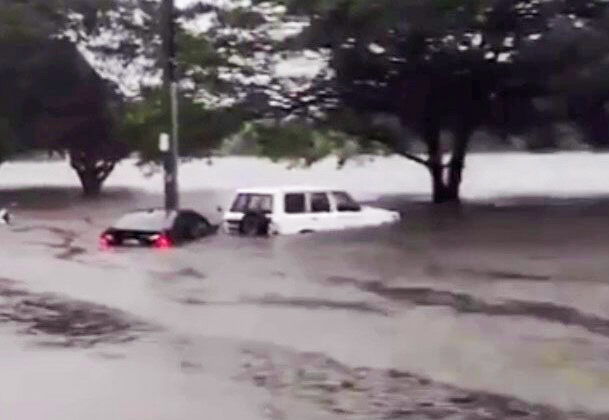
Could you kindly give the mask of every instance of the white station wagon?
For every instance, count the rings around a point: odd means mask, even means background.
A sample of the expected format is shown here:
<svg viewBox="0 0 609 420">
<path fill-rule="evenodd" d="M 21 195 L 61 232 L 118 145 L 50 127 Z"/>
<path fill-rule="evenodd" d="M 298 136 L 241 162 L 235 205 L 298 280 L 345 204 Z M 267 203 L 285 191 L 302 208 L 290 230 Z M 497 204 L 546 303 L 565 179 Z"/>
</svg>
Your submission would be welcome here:
<svg viewBox="0 0 609 420">
<path fill-rule="evenodd" d="M 270 235 L 305 233 L 374 226 L 398 222 L 401 216 L 398 212 L 367 206 L 360 205 L 345 191 L 311 187 L 280 187 L 278 188 L 259 188 L 238 190 L 230 209 L 223 215 L 223 228 L 226 233 L 250 236 L 272 234 Z"/>
</svg>

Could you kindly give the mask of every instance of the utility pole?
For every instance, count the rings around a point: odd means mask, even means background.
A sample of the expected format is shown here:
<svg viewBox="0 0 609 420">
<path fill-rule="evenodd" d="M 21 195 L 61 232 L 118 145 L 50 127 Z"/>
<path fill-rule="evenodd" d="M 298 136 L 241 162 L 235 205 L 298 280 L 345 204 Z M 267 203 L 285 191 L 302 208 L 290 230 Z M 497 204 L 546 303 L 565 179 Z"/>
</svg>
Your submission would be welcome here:
<svg viewBox="0 0 609 420">
<path fill-rule="evenodd" d="M 165 209 L 168 211 L 179 209 L 178 184 L 178 89 L 176 75 L 175 15 L 174 0 L 163 0 L 162 6 L 163 32 L 162 36 L 163 42 L 164 70 L 163 79 L 165 91 L 167 92 L 170 106 L 171 122 L 171 131 L 168 149 L 165 154 L 164 158 L 165 180 L 164 178 L 165 190 Z"/>
</svg>

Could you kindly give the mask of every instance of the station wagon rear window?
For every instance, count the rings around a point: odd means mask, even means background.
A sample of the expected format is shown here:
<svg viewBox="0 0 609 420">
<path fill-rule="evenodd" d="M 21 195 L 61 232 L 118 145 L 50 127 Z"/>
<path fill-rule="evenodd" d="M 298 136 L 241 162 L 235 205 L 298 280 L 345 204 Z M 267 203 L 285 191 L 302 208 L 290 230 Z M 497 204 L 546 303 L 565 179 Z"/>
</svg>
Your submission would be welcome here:
<svg viewBox="0 0 609 420">
<path fill-rule="evenodd" d="M 272 213 L 273 203 L 273 197 L 269 194 L 261 194 L 239 193 L 233 203 L 231 208 L 231 212 L 245 213 L 250 211 L 268 213 Z"/>
</svg>

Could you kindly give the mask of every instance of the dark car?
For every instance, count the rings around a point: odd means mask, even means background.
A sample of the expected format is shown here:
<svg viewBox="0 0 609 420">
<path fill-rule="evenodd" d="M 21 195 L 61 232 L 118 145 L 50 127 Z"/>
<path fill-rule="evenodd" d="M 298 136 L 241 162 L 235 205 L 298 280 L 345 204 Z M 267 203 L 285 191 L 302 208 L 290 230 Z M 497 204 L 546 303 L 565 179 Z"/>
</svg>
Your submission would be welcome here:
<svg viewBox="0 0 609 420">
<path fill-rule="evenodd" d="M 205 217 L 193 210 L 167 211 L 163 209 L 150 209 L 130 212 L 119 219 L 110 227 L 103 232 L 100 237 L 100 246 L 107 247 L 134 244 L 153 246 L 160 248 L 166 248 L 189 241 L 193 241 L 216 232 L 218 227 L 211 224 Z"/>
</svg>

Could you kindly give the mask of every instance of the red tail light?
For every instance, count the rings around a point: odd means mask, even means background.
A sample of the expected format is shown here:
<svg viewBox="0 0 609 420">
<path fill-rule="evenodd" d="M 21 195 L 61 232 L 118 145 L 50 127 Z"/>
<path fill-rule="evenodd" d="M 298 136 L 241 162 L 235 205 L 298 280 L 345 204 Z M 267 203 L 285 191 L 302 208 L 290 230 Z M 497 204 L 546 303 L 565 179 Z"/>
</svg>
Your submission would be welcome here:
<svg viewBox="0 0 609 420">
<path fill-rule="evenodd" d="M 106 234 L 102 234 L 99 239 L 99 244 L 102 249 L 106 249 L 109 248 L 112 243 L 114 239 L 112 235 L 107 233 Z"/>
<path fill-rule="evenodd" d="M 164 235 L 160 235 L 155 241 L 155 247 L 161 249 L 167 249 L 171 247 L 171 242 L 168 236 Z"/>
</svg>

